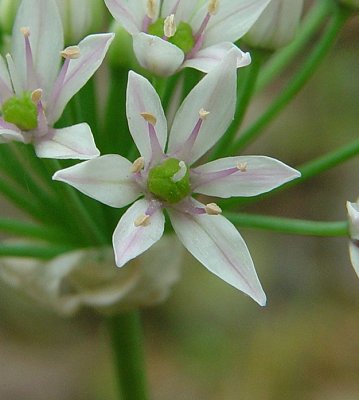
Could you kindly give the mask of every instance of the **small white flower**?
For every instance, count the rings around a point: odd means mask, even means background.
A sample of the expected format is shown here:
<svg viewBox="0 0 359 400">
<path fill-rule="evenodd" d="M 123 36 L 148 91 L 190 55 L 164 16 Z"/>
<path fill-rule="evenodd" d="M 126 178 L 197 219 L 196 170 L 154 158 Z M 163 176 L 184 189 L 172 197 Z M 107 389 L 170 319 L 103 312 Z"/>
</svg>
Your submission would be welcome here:
<svg viewBox="0 0 359 400">
<path fill-rule="evenodd" d="M 129 74 L 127 94 L 127 115 L 130 131 L 142 157 L 133 163 L 118 155 L 106 155 L 56 172 L 53 179 L 68 183 L 84 193 L 110 206 L 123 207 L 135 201 L 133 205 L 124 213 L 115 230 L 113 237 L 116 264 L 120 267 L 146 250 L 162 237 L 165 219 L 162 209 L 166 208 L 175 232 L 186 248 L 209 270 L 227 282 L 251 296 L 261 305 L 265 304 L 265 295 L 257 277 L 251 257 L 244 241 L 234 226 L 220 214 L 220 209 L 214 202 L 205 205 L 191 197 L 192 193 L 221 197 L 242 196 L 253 196 L 270 190 L 299 176 L 299 172 L 272 158 L 259 156 L 232 157 L 220 159 L 194 168 L 190 167 L 219 140 L 233 118 L 236 98 L 236 51 L 230 51 L 221 64 L 209 72 L 190 93 L 184 101 L 175 116 L 167 142 L 167 124 L 158 94 L 147 80 L 133 72 Z M 166 142 L 168 148 L 165 154 Z"/>
<path fill-rule="evenodd" d="M 237 56 L 237 67 L 247 66 L 250 62 L 250 56 L 236 47 L 233 43 L 245 34 L 257 19 L 270 0 L 136 0 L 104 0 L 107 6 L 112 14 L 133 37 L 134 51 L 138 60 L 141 65 L 156 74 L 164 76 L 171 75 L 181 68 L 190 67 L 206 72 L 221 62 L 226 53 L 231 49 L 235 49 Z"/>
<path fill-rule="evenodd" d="M 349 222 L 349 227 L 351 238 L 349 245 L 349 249 L 351 261 L 355 271 L 359 278 L 359 201 L 353 203 L 348 201 L 347 206 Z"/>
<path fill-rule="evenodd" d="M 111 247 L 82 249 L 63 254 L 49 261 L 11 257 L 0 258 L 0 278 L 9 285 L 23 292 L 40 303 L 65 316 L 73 315 L 83 307 L 89 307 L 105 314 L 112 314 L 157 304 L 164 300 L 168 296 L 171 286 L 179 279 L 179 271 L 183 252 L 175 237 L 166 235 L 163 239 L 144 254 L 128 263 L 125 268 L 117 269 Z"/>
<path fill-rule="evenodd" d="M 67 103 L 83 86 L 99 67 L 113 38 L 113 34 L 101 34 L 88 36 L 77 45 L 63 50 L 63 31 L 60 16 L 54 0 L 23 0 L 19 8 L 13 30 L 12 41 L 12 55 L 6 54 L 6 63 L 0 55 L 0 100 L 2 116 L 0 118 L 0 143 L 15 141 L 33 144 L 37 155 L 46 158 L 64 158 L 87 159 L 98 156 L 99 152 L 95 145 L 90 127 L 85 122 L 61 129 L 56 129 L 52 127 L 60 117 Z M 61 68 L 61 56 L 65 58 Z"/>
</svg>

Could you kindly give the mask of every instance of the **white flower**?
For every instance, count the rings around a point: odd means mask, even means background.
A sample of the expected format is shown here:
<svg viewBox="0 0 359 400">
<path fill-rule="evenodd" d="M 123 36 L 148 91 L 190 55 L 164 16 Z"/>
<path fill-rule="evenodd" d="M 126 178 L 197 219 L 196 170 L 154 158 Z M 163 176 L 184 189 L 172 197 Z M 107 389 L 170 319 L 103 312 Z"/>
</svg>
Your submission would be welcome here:
<svg viewBox="0 0 359 400">
<path fill-rule="evenodd" d="M 271 1 L 258 19 L 243 39 L 248 45 L 255 47 L 274 50 L 288 44 L 294 39 L 300 20 L 303 8 L 303 0 L 271 0 Z"/>
<path fill-rule="evenodd" d="M 232 44 L 245 34 L 257 19 L 270 0 L 130 0 L 104 0 L 107 6 L 112 14 L 133 37 L 133 44 L 136 57 L 141 65 L 156 74 L 166 76 L 173 74 L 180 68 L 191 67 L 206 72 L 218 64 L 229 50 L 235 48 L 237 56 L 237 68 L 250 64 L 250 56 Z"/>
<path fill-rule="evenodd" d="M 349 245 L 349 249 L 351 261 L 355 271 L 359 278 L 359 201 L 355 202 L 357 203 L 347 202 L 347 206 L 349 222 L 349 227 L 351 238 Z"/>
<path fill-rule="evenodd" d="M 77 45 L 63 49 L 63 31 L 60 17 L 54 0 L 23 0 L 19 8 L 13 30 L 12 41 L 12 55 L 6 54 L 6 63 L 0 55 L 0 100 L 2 116 L 0 118 L 0 143 L 15 141 L 33 144 L 38 157 L 87 159 L 98 156 L 99 152 L 95 145 L 90 128 L 85 122 L 61 129 L 53 128 L 54 123 L 59 119 L 67 103 L 78 90 L 83 86 L 99 67 L 113 38 L 113 34 L 101 34 L 88 36 Z M 61 55 L 66 59 L 60 69 Z"/>
<path fill-rule="evenodd" d="M 108 205 L 115 207 L 124 207 L 142 196 L 123 215 L 113 234 L 113 241 L 116 263 L 120 267 L 146 250 L 162 237 L 165 219 L 162 209 L 166 208 L 175 232 L 186 248 L 209 270 L 227 282 L 251 296 L 261 305 L 265 304 L 265 295 L 257 277 L 251 257 L 244 241 L 234 226 L 220 214 L 220 209 L 214 202 L 205 205 L 191 197 L 192 193 L 221 197 L 242 196 L 253 196 L 270 190 L 300 175 L 297 171 L 272 158 L 257 156 L 232 157 L 216 160 L 195 168 L 189 168 L 218 141 L 233 118 L 236 98 L 236 51 L 230 51 L 222 62 L 200 81 L 183 102 L 176 115 L 167 141 L 167 124 L 158 94 L 147 80 L 134 72 L 130 72 L 127 93 L 127 115 L 130 131 L 141 155 L 133 164 L 119 155 L 106 155 L 56 172 L 53 179 L 68 183 L 84 193 Z M 166 142 L 168 149 L 165 155 Z"/>
<path fill-rule="evenodd" d="M 122 269 L 116 269 L 111 247 L 83 249 L 69 252 L 48 261 L 10 257 L 0 258 L 0 278 L 9 285 L 23 292 L 43 305 L 52 309 L 63 315 L 69 316 L 74 314 L 84 306 L 92 308 L 104 314 L 115 314 L 119 312 L 157 304 L 166 298 L 172 285 L 178 280 L 181 261 L 182 251 L 177 240 L 172 236 L 166 235 L 161 242 L 157 243 L 150 251 L 131 261 Z"/>
</svg>

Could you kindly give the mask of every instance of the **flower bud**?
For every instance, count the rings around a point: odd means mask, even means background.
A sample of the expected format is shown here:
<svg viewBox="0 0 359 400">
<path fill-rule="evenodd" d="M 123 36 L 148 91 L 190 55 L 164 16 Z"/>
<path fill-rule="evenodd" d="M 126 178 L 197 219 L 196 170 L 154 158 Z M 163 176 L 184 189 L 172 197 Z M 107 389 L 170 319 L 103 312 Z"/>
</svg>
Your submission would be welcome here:
<svg viewBox="0 0 359 400">
<path fill-rule="evenodd" d="M 65 43 L 69 44 L 73 43 L 77 43 L 88 34 L 96 32 L 100 30 L 102 24 L 104 13 L 104 7 L 103 0 L 56 0 L 60 12 L 64 30 Z"/>
<path fill-rule="evenodd" d="M 252 47 L 273 50 L 284 46 L 288 44 L 294 39 L 298 25 L 299 25 L 303 7 L 303 0 L 272 0 L 265 9 L 256 22 L 249 31 L 243 38 L 243 41 Z"/>
<path fill-rule="evenodd" d="M 178 280 L 183 248 L 174 236 L 166 235 L 150 249 L 121 268 L 116 267 L 112 248 L 108 247 L 76 250 L 61 255 L 47 262 L 34 259 L 29 259 L 10 257 L 0 258 L 0 278 L 13 287 L 24 292 L 33 299 L 64 316 L 72 316 L 83 307 L 90 307 L 101 313 L 108 315 L 157 304 L 165 300 L 169 293 L 171 286 Z"/>
</svg>

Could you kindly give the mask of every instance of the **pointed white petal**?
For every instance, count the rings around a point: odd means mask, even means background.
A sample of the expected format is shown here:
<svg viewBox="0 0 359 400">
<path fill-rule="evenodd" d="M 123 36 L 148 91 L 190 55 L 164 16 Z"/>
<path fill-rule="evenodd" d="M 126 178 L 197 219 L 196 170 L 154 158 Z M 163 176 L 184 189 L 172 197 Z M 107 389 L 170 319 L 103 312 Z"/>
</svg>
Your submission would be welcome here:
<svg viewBox="0 0 359 400">
<path fill-rule="evenodd" d="M 146 15 L 146 1 L 120 0 L 105 0 L 106 5 L 113 16 L 130 34 L 134 34 L 141 31 L 142 27 L 143 21 Z M 159 5 L 159 1 L 156 1 L 158 10 Z"/>
<path fill-rule="evenodd" d="M 130 71 L 128 77 L 128 81 L 126 99 L 126 112 L 130 131 L 136 145 L 146 162 L 151 160 L 152 153 L 149 132 L 148 124 L 141 114 L 145 112 L 153 115 L 156 119 L 156 123 L 154 127 L 161 149 L 164 150 L 167 139 L 167 123 L 159 96 L 148 80 L 135 72 Z"/>
<path fill-rule="evenodd" d="M 172 14 L 175 14 L 176 22 L 177 24 L 181 21 L 189 22 L 189 21 L 195 10 L 198 6 L 196 1 L 190 0 L 164 0 L 161 9 L 161 13 L 162 17 L 166 17 Z"/>
<path fill-rule="evenodd" d="M 145 33 L 138 33 L 133 36 L 133 46 L 135 54 L 140 65 L 155 74 L 161 76 L 169 76 L 175 73 L 180 67 L 184 59 L 184 52 L 176 46 L 156 36 L 149 35 Z"/>
<path fill-rule="evenodd" d="M 207 73 L 221 62 L 229 50 L 234 49 L 237 53 L 237 68 L 242 67 L 249 65 L 251 61 L 250 54 L 247 52 L 243 52 L 232 43 L 230 42 L 224 42 L 205 48 L 197 52 L 193 58 L 188 59 L 183 63 L 183 67 L 191 67 L 201 71 Z"/>
<path fill-rule="evenodd" d="M 244 241 L 237 230 L 227 219 L 220 215 L 192 215 L 176 211 L 172 209 L 168 211 L 172 225 L 179 238 L 187 249 L 197 259 L 210 271 L 231 285 L 247 294 L 262 306 L 266 304 L 266 298 L 256 273 L 250 254 Z"/>
<path fill-rule="evenodd" d="M 143 199 L 135 202 L 125 213 L 120 220 L 113 234 L 113 245 L 115 253 L 116 265 L 121 268 L 125 263 L 141 254 L 149 248 L 160 239 L 163 233 L 165 219 L 161 208 L 157 208 L 151 215 L 147 224 L 136 226 L 135 221 L 140 217 L 144 215 L 150 206 L 150 202 Z"/>
<path fill-rule="evenodd" d="M 75 159 L 84 160 L 96 157 L 100 154 L 95 144 L 90 127 L 87 123 L 81 123 L 73 126 L 60 129 L 52 129 L 44 136 L 38 137 L 34 143 L 36 153 L 38 157 L 45 158 L 68 159 Z"/>
<path fill-rule="evenodd" d="M 81 41 L 78 46 L 80 50 L 80 57 L 76 59 L 71 60 L 63 83 L 59 89 L 59 90 L 55 87 L 49 101 L 47 115 L 49 123 L 51 124 L 57 121 L 61 115 L 67 103 L 86 83 L 100 66 L 105 56 L 109 46 L 115 36 L 112 32 L 107 34 L 102 34 L 90 35 Z"/>
<path fill-rule="evenodd" d="M 221 0 L 219 2 L 218 11 L 210 20 L 205 31 L 204 38 L 203 47 L 211 46 L 211 45 L 225 41 L 235 42 L 247 32 L 257 19 L 270 1 L 271 0 Z M 198 30 L 202 22 L 208 6 L 207 2 L 198 10 L 191 23 L 195 32 Z"/>
<path fill-rule="evenodd" d="M 123 207 L 137 199 L 141 193 L 139 187 L 134 180 L 131 179 L 131 174 L 130 170 L 132 165 L 128 160 L 119 155 L 104 155 L 58 171 L 54 174 L 53 179 L 59 181 L 69 184 L 85 194 L 107 205 L 114 207 Z"/>
<path fill-rule="evenodd" d="M 44 95 L 48 94 L 57 74 L 60 63 L 60 52 L 63 48 L 63 33 L 61 19 L 56 4 L 54 0 L 23 0 L 18 11 L 13 30 L 13 48 L 12 53 L 21 81 L 26 82 L 26 68 L 24 38 L 23 34 L 19 31 L 22 27 L 28 27 L 30 31 L 30 40 L 34 64 L 37 75 L 38 84 L 44 91 Z M 27 87 L 28 90 L 32 90 L 37 89 L 34 87 Z"/>
<path fill-rule="evenodd" d="M 350 241 L 349 248 L 351 262 L 356 273 L 359 278 L 359 245 L 351 242 Z"/>
<path fill-rule="evenodd" d="M 220 138 L 224 133 L 234 115 L 236 99 L 236 74 L 237 52 L 231 49 L 227 54 L 223 61 L 215 68 L 210 71 L 192 90 L 181 105 L 175 116 L 169 137 L 168 152 L 171 153 L 182 150 L 183 145 L 190 136 L 199 118 L 199 111 L 203 109 L 209 112 L 203 123 L 192 149 L 187 149 L 190 154 L 189 161 L 194 162 L 210 149 Z"/>
<path fill-rule="evenodd" d="M 13 124 L 9 124 L 3 123 L 0 119 L 0 144 L 3 143 L 7 143 L 12 141 L 16 141 L 24 143 L 26 143 L 24 136 L 21 131 L 16 128 Z"/>
<path fill-rule="evenodd" d="M 191 170 L 191 182 L 194 192 L 214 196 L 225 198 L 236 196 L 253 196 L 267 192 L 283 184 L 300 176 L 298 171 L 275 159 L 264 156 L 239 156 L 219 159 L 205 164 Z M 225 176 L 225 170 L 238 169 L 232 174 Z M 223 172 L 222 176 L 219 175 Z"/>
<path fill-rule="evenodd" d="M 0 54 L 0 104 L 4 102 L 5 100 L 13 95 L 13 92 L 9 73 L 7 67 L 7 66 L 2 56 Z"/>
</svg>

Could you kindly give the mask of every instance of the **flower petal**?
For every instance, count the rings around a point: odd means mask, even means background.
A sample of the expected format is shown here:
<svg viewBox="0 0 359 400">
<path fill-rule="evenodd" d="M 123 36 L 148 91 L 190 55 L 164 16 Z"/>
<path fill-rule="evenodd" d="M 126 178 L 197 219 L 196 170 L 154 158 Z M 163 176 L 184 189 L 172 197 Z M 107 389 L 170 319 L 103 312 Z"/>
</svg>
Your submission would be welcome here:
<svg viewBox="0 0 359 400">
<path fill-rule="evenodd" d="M 0 119 L 0 144 L 3 143 L 7 143 L 11 141 L 16 141 L 24 143 L 28 142 L 26 140 L 26 139 L 23 134 L 14 124 L 8 123 L 1 118 Z"/>
<path fill-rule="evenodd" d="M 169 137 L 168 152 L 173 153 L 183 151 L 183 146 L 191 134 L 199 119 L 199 112 L 202 108 L 210 113 L 203 122 L 198 135 L 192 148 L 184 149 L 190 153 L 189 161 L 193 163 L 211 148 L 220 138 L 224 133 L 234 115 L 236 99 L 236 75 L 237 53 L 235 50 L 230 50 L 226 55 L 222 62 L 215 68 L 210 71 L 192 90 L 183 102 L 177 112 L 175 116 Z"/>
<path fill-rule="evenodd" d="M 193 58 L 188 59 L 184 62 L 183 67 L 191 67 L 201 71 L 207 73 L 221 62 L 229 50 L 234 49 L 237 53 L 237 68 L 242 67 L 249 65 L 251 61 L 250 54 L 247 52 L 243 52 L 232 43 L 230 42 L 224 42 L 203 49 L 197 52 Z"/>
<path fill-rule="evenodd" d="M 359 278 L 359 245 L 352 242 L 350 242 L 349 245 L 349 249 L 351 262 L 356 273 Z"/>
<path fill-rule="evenodd" d="M 184 21 L 188 22 L 190 19 L 193 13 L 198 6 L 197 1 L 189 0 L 163 0 L 161 9 L 161 13 L 162 17 L 166 17 L 171 14 L 175 14 L 176 22 Z"/>
<path fill-rule="evenodd" d="M 239 156 L 219 159 L 205 164 L 191 170 L 191 185 L 194 192 L 219 197 L 226 198 L 234 196 L 253 196 L 267 192 L 287 182 L 300 176 L 298 171 L 275 159 L 264 156 Z M 234 170 L 232 174 L 230 170 Z"/>
<path fill-rule="evenodd" d="M 110 12 L 117 21 L 121 23 L 126 30 L 131 34 L 134 34 L 141 31 L 142 27 L 143 21 L 146 15 L 146 1 L 137 1 L 129 0 L 131 1 L 117 0 L 105 0 L 105 3 L 108 8 Z M 154 2 L 157 3 L 157 10 L 160 2 Z"/>
<path fill-rule="evenodd" d="M 45 158 L 68 159 L 77 159 L 84 160 L 96 157 L 100 154 L 95 144 L 90 127 L 87 123 L 81 123 L 72 126 L 60 129 L 51 129 L 49 133 L 36 139 L 34 143 L 35 150 L 38 157 Z"/>
<path fill-rule="evenodd" d="M 105 155 L 100 157 L 92 159 L 68 168 L 58 171 L 54 174 L 53 179 L 67 183 L 74 187 L 83 193 L 107 205 L 114 207 L 123 207 L 137 199 L 141 194 L 139 186 L 131 178 L 131 163 L 126 159 L 119 155 Z"/>
<path fill-rule="evenodd" d="M 223 0 L 219 2 L 218 11 L 210 20 L 205 31 L 204 37 L 203 48 L 214 44 L 226 41 L 235 42 L 247 32 L 257 19 L 270 1 L 270 0 Z M 195 32 L 198 30 L 203 20 L 208 5 L 204 4 L 198 11 L 192 20 L 191 24 Z"/>
<path fill-rule="evenodd" d="M 359 240 L 359 202 L 355 202 L 357 203 L 347 201 L 346 206 L 347 204 L 347 208 L 349 220 L 349 224 L 350 234 L 352 239 Z"/>
<path fill-rule="evenodd" d="M 63 48 L 63 32 L 61 20 L 56 4 L 54 0 L 23 0 L 18 10 L 13 30 L 12 40 L 13 50 L 12 48 L 13 58 L 22 82 L 27 82 L 26 61 L 24 37 L 20 30 L 22 27 L 28 27 L 30 31 L 30 36 L 29 38 L 31 46 L 38 87 L 43 88 L 45 97 L 48 93 L 55 79 L 60 65 L 60 52 Z M 37 87 L 27 87 L 28 90 L 33 90 Z"/>
<path fill-rule="evenodd" d="M 113 234 L 113 244 L 115 253 L 116 265 L 120 268 L 130 260 L 140 255 L 160 239 L 163 233 L 165 220 L 163 212 L 159 207 L 153 211 L 147 224 L 136 226 L 135 222 L 137 218 L 143 216 L 152 204 L 148 201 L 143 199 L 135 202 L 125 213 L 120 220 Z"/>
<path fill-rule="evenodd" d="M 169 42 L 164 40 L 159 37 L 150 35 L 145 33 L 139 33 L 133 36 L 133 48 L 138 61 L 140 65 L 155 74 L 161 76 L 169 76 L 175 73 L 179 68 L 183 62 L 184 58 L 184 54 L 182 50 Z"/>
<path fill-rule="evenodd" d="M 152 152 L 148 124 L 142 116 L 141 113 L 145 112 L 153 115 L 156 119 L 155 130 L 160 148 L 164 151 L 165 146 L 167 139 L 167 123 L 159 96 L 148 80 L 135 72 L 129 71 L 126 101 L 126 112 L 130 131 L 136 145 L 146 162 L 152 159 Z"/>
<path fill-rule="evenodd" d="M 58 88 L 56 84 L 49 100 L 47 115 L 49 123 L 51 124 L 57 121 L 61 115 L 67 103 L 86 83 L 100 66 L 105 56 L 109 46 L 115 36 L 112 32 L 107 34 L 100 34 L 90 35 L 83 39 L 79 44 L 80 54 L 79 58 L 70 60 L 68 69 L 63 82 Z"/>
<path fill-rule="evenodd" d="M 256 273 L 250 254 L 244 241 L 237 230 L 227 219 L 220 215 L 192 215 L 173 210 L 168 210 L 172 225 L 179 238 L 187 249 L 197 259 L 210 271 L 231 285 L 247 294 L 262 306 L 266 304 L 266 298 Z"/>
</svg>

